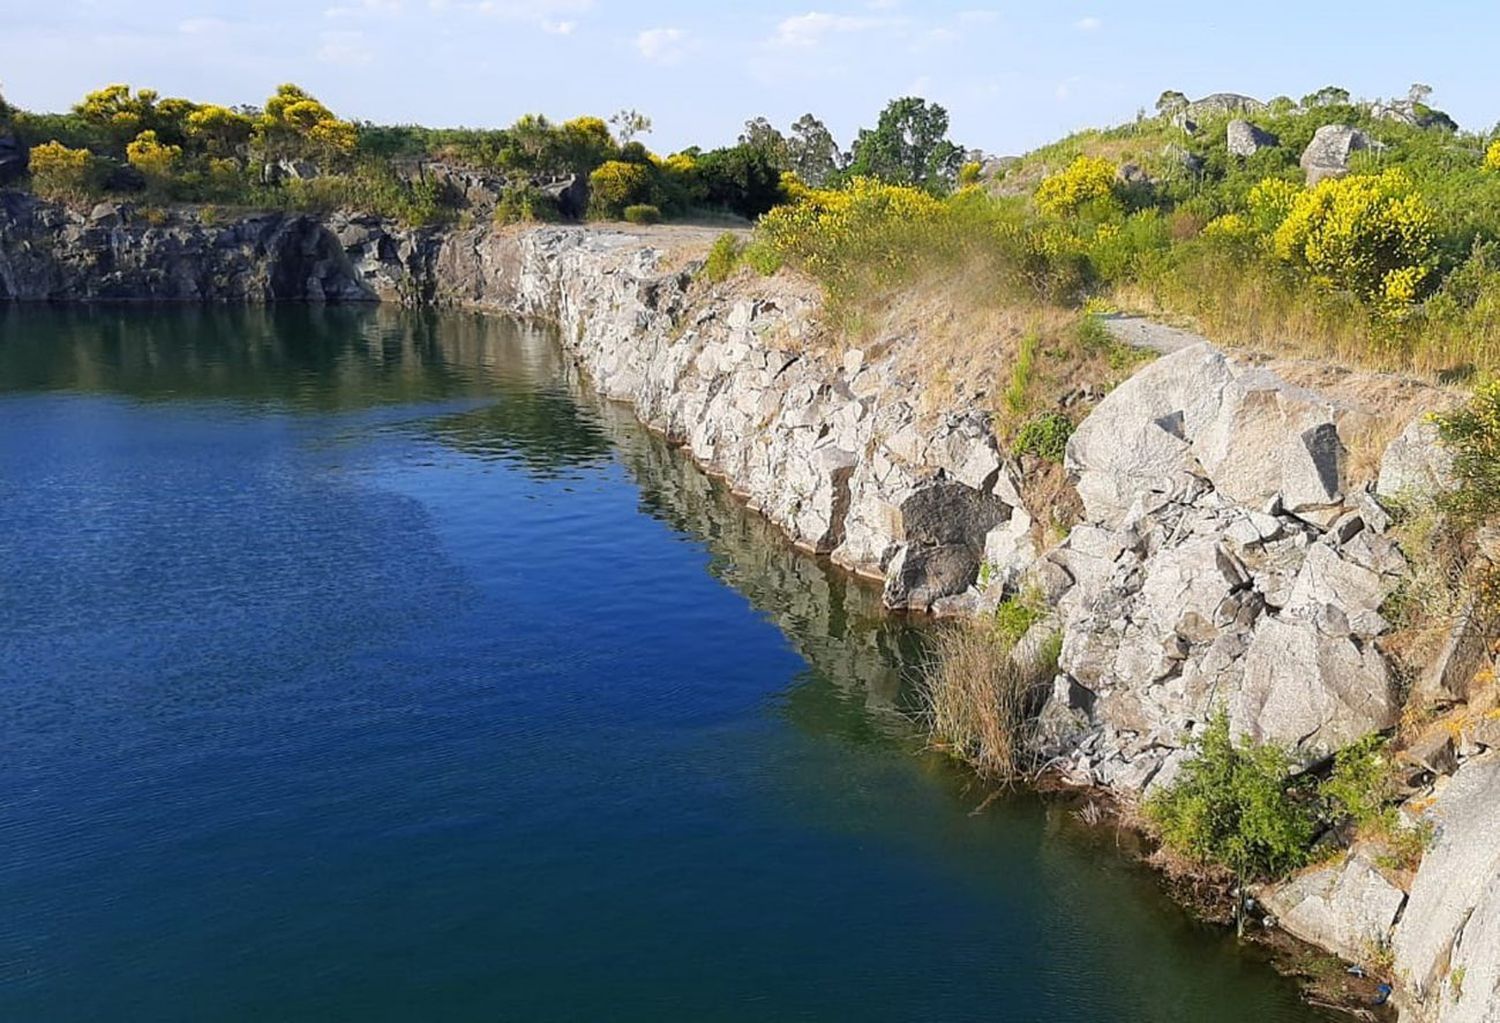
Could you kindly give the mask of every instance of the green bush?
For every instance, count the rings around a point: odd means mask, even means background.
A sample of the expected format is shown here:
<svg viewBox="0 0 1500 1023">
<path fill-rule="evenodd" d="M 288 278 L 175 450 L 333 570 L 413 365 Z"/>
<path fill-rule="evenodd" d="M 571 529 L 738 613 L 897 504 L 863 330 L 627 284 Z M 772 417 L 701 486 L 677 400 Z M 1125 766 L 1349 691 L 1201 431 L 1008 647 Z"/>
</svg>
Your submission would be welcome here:
<svg viewBox="0 0 1500 1023">
<path fill-rule="evenodd" d="M 1075 424 L 1064 414 L 1057 412 L 1046 412 L 1032 418 L 1021 426 L 1012 444 L 1012 453 L 1017 456 L 1030 454 L 1049 462 L 1060 463 L 1063 459 L 1067 442 L 1075 429 Z"/>
<path fill-rule="evenodd" d="M 1220 712 L 1212 719 L 1204 734 L 1192 743 L 1196 755 L 1186 763 L 1174 784 L 1148 799 L 1144 810 L 1167 847 L 1198 863 L 1226 867 L 1243 880 L 1280 878 L 1306 863 L 1317 820 L 1305 800 L 1290 791 L 1288 779 L 1292 763 L 1287 753 L 1276 746 L 1238 743 L 1231 736 L 1227 713 Z"/>
<path fill-rule="evenodd" d="M 1373 734 L 1338 752 L 1333 770 L 1321 787 L 1321 791 L 1337 815 L 1344 817 L 1361 827 L 1373 824 L 1382 818 L 1395 794 L 1393 787 L 1393 766 L 1390 760 L 1387 740 L 1379 734 Z"/>
<path fill-rule="evenodd" d="M 1467 404 L 1435 418 L 1443 443 L 1454 453 L 1453 474 L 1457 487 L 1443 498 L 1443 503 L 1466 520 L 1482 521 L 1500 514 L 1500 378 L 1479 386 Z"/>
<path fill-rule="evenodd" d="M 623 216 L 626 221 L 633 224 L 644 225 L 655 224 L 661 222 L 661 211 L 657 206 L 648 204 L 636 204 L 625 207 L 623 211 Z"/>
<path fill-rule="evenodd" d="M 556 202 L 543 191 L 527 183 L 509 187 L 503 190 L 496 204 L 493 214 L 494 223 L 502 225 L 515 223 L 554 222 L 562 219 Z"/>
<path fill-rule="evenodd" d="M 707 279 L 716 283 L 721 282 L 728 278 L 740 264 L 745 250 L 745 243 L 732 232 L 725 232 L 718 237 L 708 253 L 702 272 Z"/>
<path fill-rule="evenodd" d="M 645 164 L 617 160 L 605 162 L 590 174 L 590 215 L 607 219 L 620 219 L 628 206 L 649 204 L 653 197 L 653 169 L 649 163 Z"/>
</svg>

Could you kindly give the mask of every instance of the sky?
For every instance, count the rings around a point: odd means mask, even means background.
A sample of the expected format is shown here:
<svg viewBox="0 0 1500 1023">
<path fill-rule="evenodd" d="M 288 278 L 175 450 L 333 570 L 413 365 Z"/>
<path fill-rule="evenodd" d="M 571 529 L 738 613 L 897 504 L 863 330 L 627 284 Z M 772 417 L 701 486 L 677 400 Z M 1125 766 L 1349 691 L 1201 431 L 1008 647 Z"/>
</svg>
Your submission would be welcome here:
<svg viewBox="0 0 1500 1023">
<path fill-rule="evenodd" d="M 949 109 L 955 142 L 996 155 L 1021 153 L 1078 128 L 1126 122 L 1169 87 L 1194 96 L 1220 91 L 1299 97 L 1331 83 L 1367 98 L 1400 95 L 1416 80 L 1433 86 L 1433 102 L 1470 129 L 1486 129 L 1500 120 L 1500 68 L 1492 45 L 1500 35 L 1498 0 L 1319 0 L 1268 0 L 1239 4 L 1194 0 L 936 0 L 765 0 L 745 4 L 655 0 L 82 0 L 0 0 L 0 89 L 11 102 L 33 110 L 64 110 L 90 89 L 120 81 L 204 102 L 259 103 L 281 82 L 294 80 L 344 117 L 381 122 L 498 128 L 531 111 L 557 119 L 634 107 L 652 118 L 655 130 L 643 140 L 660 152 L 733 143 L 745 119 L 763 115 L 782 128 L 811 111 L 845 144 L 893 97 L 918 94 Z"/>
</svg>

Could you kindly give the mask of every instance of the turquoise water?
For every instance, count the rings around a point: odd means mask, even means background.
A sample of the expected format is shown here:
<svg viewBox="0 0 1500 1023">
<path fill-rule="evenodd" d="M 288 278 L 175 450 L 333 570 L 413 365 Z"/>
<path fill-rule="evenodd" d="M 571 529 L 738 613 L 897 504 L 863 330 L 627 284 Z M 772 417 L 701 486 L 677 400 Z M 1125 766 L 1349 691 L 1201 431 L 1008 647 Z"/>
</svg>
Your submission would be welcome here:
<svg viewBox="0 0 1500 1023">
<path fill-rule="evenodd" d="M 1173 908 L 1146 874 L 1059 806 L 1021 795 L 994 800 L 921 746 L 906 717 L 921 635 L 878 613 L 875 594 L 796 551 L 617 407 L 591 397 L 546 335 L 499 320 L 350 311 L 0 310 L 0 1019 L 25 1021 L 772 1020 L 1300 1021 L 1319 1018 L 1264 964 Z"/>
</svg>

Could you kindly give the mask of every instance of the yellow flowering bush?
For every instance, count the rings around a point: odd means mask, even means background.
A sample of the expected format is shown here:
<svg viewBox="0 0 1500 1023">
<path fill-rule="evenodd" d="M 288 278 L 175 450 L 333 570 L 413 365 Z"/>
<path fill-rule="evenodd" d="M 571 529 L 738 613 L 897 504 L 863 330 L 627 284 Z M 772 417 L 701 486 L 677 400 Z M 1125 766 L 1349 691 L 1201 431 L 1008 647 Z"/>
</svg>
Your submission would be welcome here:
<svg viewBox="0 0 1500 1023">
<path fill-rule="evenodd" d="M 643 164 L 618 161 L 606 161 L 590 174 L 590 212 L 593 216 L 615 219 L 621 218 L 627 206 L 650 203 L 652 198 L 653 168 Z"/>
<path fill-rule="evenodd" d="M 78 198 L 85 194 L 90 174 L 94 166 L 94 155 L 87 149 L 72 149 L 54 140 L 31 148 L 29 156 L 33 187 L 39 194 L 54 198 Z"/>
<path fill-rule="evenodd" d="M 1098 200 L 1112 200 L 1116 169 L 1109 161 L 1101 158 L 1084 156 L 1078 158 L 1066 169 L 1043 180 L 1037 190 L 1035 197 L 1038 208 L 1047 215 L 1064 216 L 1074 213 L 1083 205 Z"/>
<path fill-rule="evenodd" d="M 182 150 L 180 146 L 160 144 L 155 130 L 148 130 L 140 133 L 125 149 L 128 162 L 142 172 L 152 185 L 159 185 L 169 179 L 182 156 Z"/>
<path fill-rule="evenodd" d="M 1347 290 L 1362 299 L 1385 305 L 1413 302 L 1435 267 L 1435 213 L 1402 170 L 1390 170 L 1378 175 L 1358 175 L 1324 181 L 1297 194 L 1288 213 L 1272 237 L 1272 250 L 1278 258 L 1306 269 L 1324 287 Z"/>
<path fill-rule="evenodd" d="M 943 211 L 943 203 L 921 189 L 885 184 L 873 178 L 857 177 L 844 190 L 806 189 L 801 201 L 772 208 L 758 223 L 761 235 L 784 260 L 796 262 L 813 275 L 826 280 L 847 269 L 898 264 L 907 253 L 902 232 L 890 230 L 896 225 L 915 227 L 934 221 Z"/>
<path fill-rule="evenodd" d="M 1209 239 L 1237 242 L 1253 237 L 1255 232 L 1252 223 L 1246 216 L 1236 213 L 1229 213 L 1217 217 L 1204 226 L 1202 236 Z"/>
<path fill-rule="evenodd" d="M 1489 145 L 1485 155 L 1484 165 L 1487 170 L 1500 171 L 1500 139 L 1497 139 Z"/>
<path fill-rule="evenodd" d="M 1249 223 L 1258 233 L 1270 235 L 1288 218 L 1298 197 L 1304 190 L 1300 187 L 1284 179 L 1266 178 L 1251 189 L 1247 197 Z"/>
</svg>

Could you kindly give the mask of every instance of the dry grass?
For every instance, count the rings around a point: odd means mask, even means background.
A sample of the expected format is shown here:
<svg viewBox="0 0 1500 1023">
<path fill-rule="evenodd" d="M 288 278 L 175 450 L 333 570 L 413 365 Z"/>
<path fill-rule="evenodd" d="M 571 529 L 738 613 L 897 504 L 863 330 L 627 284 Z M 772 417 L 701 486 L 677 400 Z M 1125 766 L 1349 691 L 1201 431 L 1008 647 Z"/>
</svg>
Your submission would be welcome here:
<svg viewBox="0 0 1500 1023">
<path fill-rule="evenodd" d="M 946 627 L 937 637 L 935 657 L 924 673 L 922 681 L 932 745 L 971 766 L 981 776 L 991 780 L 1011 780 L 1023 774 L 1028 762 L 1028 746 L 1040 693 L 1055 666 L 1055 654 L 1029 658 L 1012 656 L 1012 648 L 988 623 L 964 622 Z"/>
</svg>

